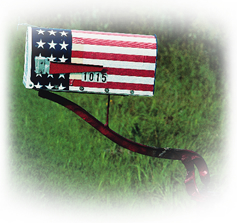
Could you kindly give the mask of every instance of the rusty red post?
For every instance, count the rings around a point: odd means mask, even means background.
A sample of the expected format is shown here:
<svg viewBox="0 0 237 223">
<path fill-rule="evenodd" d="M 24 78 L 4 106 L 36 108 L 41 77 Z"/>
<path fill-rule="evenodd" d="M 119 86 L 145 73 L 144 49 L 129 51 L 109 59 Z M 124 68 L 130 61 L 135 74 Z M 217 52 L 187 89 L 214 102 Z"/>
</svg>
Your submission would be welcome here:
<svg viewBox="0 0 237 223">
<path fill-rule="evenodd" d="M 209 170 L 204 159 L 197 153 L 193 151 L 187 150 L 167 148 L 159 148 L 143 145 L 139 143 L 134 142 L 120 135 L 112 130 L 108 126 L 108 117 L 109 103 L 107 109 L 107 120 L 106 125 L 102 123 L 84 109 L 78 105 L 56 94 L 41 90 L 38 94 L 41 97 L 55 102 L 67 108 L 72 111 L 104 135 L 111 140 L 120 146 L 130 150 L 134 152 L 153 157 L 169 159 L 182 161 L 187 171 L 187 174 L 185 180 L 186 190 L 190 196 L 197 201 L 201 201 L 205 198 L 199 191 L 196 185 L 195 176 L 195 171 L 194 164 L 197 168 L 202 182 L 206 187 L 210 180 Z M 108 97 L 108 102 L 110 99 Z"/>
</svg>

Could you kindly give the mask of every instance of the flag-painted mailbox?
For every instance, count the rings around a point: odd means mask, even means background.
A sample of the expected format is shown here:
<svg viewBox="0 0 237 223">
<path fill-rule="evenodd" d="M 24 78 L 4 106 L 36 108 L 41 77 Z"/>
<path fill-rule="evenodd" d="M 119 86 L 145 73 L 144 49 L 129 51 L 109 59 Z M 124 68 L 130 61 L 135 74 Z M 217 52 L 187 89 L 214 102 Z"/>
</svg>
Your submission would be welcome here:
<svg viewBox="0 0 237 223">
<path fill-rule="evenodd" d="M 27 30 L 25 56 L 25 65 L 23 81 L 26 88 L 38 90 L 38 95 L 43 98 L 53 101 L 67 108 L 75 113 L 108 138 L 119 145 L 134 152 L 149 156 L 182 161 L 187 171 L 185 182 L 187 191 L 195 200 L 202 200 L 206 197 L 199 193 L 195 180 L 195 165 L 198 169 L 201 180 L 206 186 L 210 180 L 209 171 L 204 159 L 197 153 L 189 150 L 151 147 L 134 142 L 122 136 L 110 129 L 108 124 L 109 110 L 110 94 L 127 95 L 154 96 L 154 92 L 157 52 L 157 41 L 155 36 L 112 33 L 58 29 L 32 27 L 28 27 Z M 107 115 L 105 125 L 81 107 L 69 100 L 59 95 L 48 92 L 55 91 L 94 93 L 108 94 Z"/>
<path fill-rule="evenodd" d="M 156 36 L 149 35 L 127 34 L 87 31 L 49 28 L 28 27 L 27 32 L 25 58 L 24 78 L 23 82 L 26 88 L 30 88 L 54 91 L 68 91 L 77 92 L 110 94 L 129 95 L 153 96 L 154 92 L 157 51 L 157 43 Z"/>
</svg>

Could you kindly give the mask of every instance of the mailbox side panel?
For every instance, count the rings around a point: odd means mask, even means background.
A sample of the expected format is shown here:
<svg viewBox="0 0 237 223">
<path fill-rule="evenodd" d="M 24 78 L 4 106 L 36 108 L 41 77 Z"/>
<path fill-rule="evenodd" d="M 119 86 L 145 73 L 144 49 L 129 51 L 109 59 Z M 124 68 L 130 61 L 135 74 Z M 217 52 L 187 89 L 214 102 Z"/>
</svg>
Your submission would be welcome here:
<svg viewBox="0 0 237 223">
<path fill-rule="evenodd" d="M 25 67 L 23 81 L 26 88 L 40 89 L 54 91 L 70 91 L 84 93 L 96 93 L 109 94 L 130 95 L 153 96 L 154 92 L 155 74 L 157 54 L 157 41 L 155 36 L 132 34 L 109 33 L 101 32 L 56 29 L 35 27 L 28 27 L 27 32 L 25 55 Z M 90 71 L 75 73 L 66 72 L 67 68 L 62 70 L 65 73 L 50 73 L 50 64 L 60 67 L 57 71 L 61 71 L 63 65 L 74 65 L 87 66 L 93 70 L 102 67 L 103 71 L 98 72 Z"/>
<path fill-rule="evenodd" d="M 72 85 L 68 88 L 72 90 L 81 89 L 88 92 L 89 91 L 98 93 L 102 93 L 106 92 L 112 94 L 134 95 L 149 96 L 153 96 L 154 92 L 154 84 L 156 63 L 157 51 L 157 44 L 155 36 L 127 34 L 112 33 L 85 31 L 72 30 L 72 63 L 88 64 L 93 65 L 102 65 L 107 71 L 107 83 L 84 82 L 80 80 L 74 80 Z"/>
</svg>

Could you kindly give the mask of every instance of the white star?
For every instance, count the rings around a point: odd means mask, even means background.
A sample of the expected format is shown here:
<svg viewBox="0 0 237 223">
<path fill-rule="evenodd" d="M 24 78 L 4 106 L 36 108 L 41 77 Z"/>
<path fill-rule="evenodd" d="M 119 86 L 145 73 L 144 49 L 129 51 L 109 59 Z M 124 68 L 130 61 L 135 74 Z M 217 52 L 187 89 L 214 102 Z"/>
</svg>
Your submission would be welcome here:
<svg viewBox="0 0 237 223">
<path fill-rule="evenodd" d="M 52 31 L 47 31 L 51 34 L 48 35 L 54 35 L 55 36 L 56 31 L 50 30 Z"/>
<path fill-rule="evenodd" d="M 51 43 L 47 43 L 50 45 L 49 49 L 54 48 L 55 50 L 55 45 L 57 45 L 57 43 L 54 43 L 52 39 Z"/>
<path fill-rule="evenodd" d="M 54 58 L 52 53 L 50 57 L 48 57 L 51 62 L 53 62 L 56 58 L 55 56 Z"/>
<path fill-rule="evenodd" d="M 37 85 L 34 86 L 37 88 L 41 88 L 43 86 L 39 84 L 39 81 Z"/>
<path fill-rule="evenodd" d="M 41 52 L 38 57 L 41 58 L 43 58 L 41 54 Z"/>
<path fill-rule="evenodd" d="M 70 44 L 65 44 L 65 41 L 63 41 L 62 45 L 60 42 L 61 48 L 60 50 L 64 49 L 67 50 L 67 48 L 66 47 Z"/>
<path fill-rule="evenodd" d="M 68 58 L 64 58 L 64 54 L 61 59 L 60 57 L 59 60 L 62 62 L 66 62 L 64 61 L 68 60 Z"/>
<path fill-rule="evenodd" d="M 54 86 L 51 85 L 51 82 L 49 82 L 49 85 L 46 85 L 47 88 L 51 90 Z"/>
<path fill-rule="evenodd" d="M 38 76 L 42 77 L 42 75 L 38 73 L 37 75 L 36 73 L 36 78 Z"/>
<path fill-rule="evenodd" d="M 38 48 L 42 47 L 43 49 L 44 47 L 45 42 L 42 42 L 42 39 L 40 39 L 40 42 L 35 42 L 38 44 Z"/>
<path fill-rule="evenodd" d="M 63 31 L 59 33 L 61 33 L 61 36 L 66 36 L 67 38 L 67 34 L 68 32 Z"/>
<path fill-rule="evenodd" d="M 46 31 L 44 31 L 40 29 L 41 30 L 35 30 L 38 32 L 38 36 L 40 34 L 44 35 L 44 32 Z"/>
<path fill-rule="evenodd" d="M 62 86 L 62 82 L 59 87 L 59 90 L 63 90 L 65 87 Z"/>
<path fill-rule="evenodd" d="M 66 74 L 60 74 L 58 80 L 60 78 L 64 78 L 65 80 L 65 76 L 64 75 Z"/>
<path fill-rule="evenodd" d="M 52 77 L 53 79 L 53 74 L 48 74 L 47 78 Z"/>
</svg>

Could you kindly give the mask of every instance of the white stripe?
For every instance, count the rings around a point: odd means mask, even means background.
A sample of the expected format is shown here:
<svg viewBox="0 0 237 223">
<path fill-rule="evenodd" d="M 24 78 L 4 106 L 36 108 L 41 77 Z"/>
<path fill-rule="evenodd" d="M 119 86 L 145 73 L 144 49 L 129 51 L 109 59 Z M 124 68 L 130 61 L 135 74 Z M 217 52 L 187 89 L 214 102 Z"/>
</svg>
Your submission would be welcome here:
<svg viewBox="0 0 237 223">
<path fill-rule="evenodd" d="M 111 68 L 117 68 L 130 69 L 147 70 L 155 70 L 155 63 L 146 63 L 136 62 L 122 61 L 104 60 L 93 59 L 71 58 L 71 62 L 74 63 L 80 63 L 90 65 L 100 65 L 104 67 Z"/>
<path fill-rule="evenodd" d="M 72 51 L 81 51 L 90 52 L 109 53 L 118 54 L 135 55 L 154 56 L 158 55 L 157 54 L 157 50 L 156 49 L 152 49 L 134 48 L 124 47 L 108 46 L 90 45 L 84 44 L 72 44 Z"/>
<path fill-rule="evenodd" d="M 84 73 L 72 73 L 69 75 L 69 79 L 82 80 L 82 74 Z"/>
<path fill-rule="evenodd" d="M 143 77 L 131 76 L 115 75 L 108 75 L 107 80 L 109 82 L 114 82 L 127 83 L 144 84 L 154 85 L 154 78 L 148 77 Z"/>
<path fill-rule="evenodd" d="M 129 76 L 118 75 L 108 75 L 107 77 L 107 81 L 110 82 L 128 83 L 141 84 L 154 85 L 154 78 L 148 77 Z M 82 77 L 83 73 L 72 73 L 71 75 L 70 73 L 69 79 L 82 80 Z"/>
<path fill-rule="evenodd" d="M 107 94 L 104 88 L 98 88 L 84 87 L 84 90 L 82 91 L 78 88 L 80 87 L 69 86 L 69 91 L 81 92 L 90 93 L 98 93 Z M 131 95 L 131 94 L 130 90 L 111 89 L 109 89 L 109 94 L 113 94 L 126 95 Z M 134 94 L 132 95 L 139 96 L 153 96 L 153 91 L 134 91 Z"/>
<path fill-rule="evenodd" d="M 156 39 L 155 37 L 153 38 L 138 37 L 130 36 L 124 36 L 110 35 L 93 33 L 87 33 L 73 32 L 72 30 L 72 37 L 85 38 L 100 39 L 105 40 L 109 40 L 126 41 L 136 42 L 149 43 L 156 43 Z"/>
</svg>

